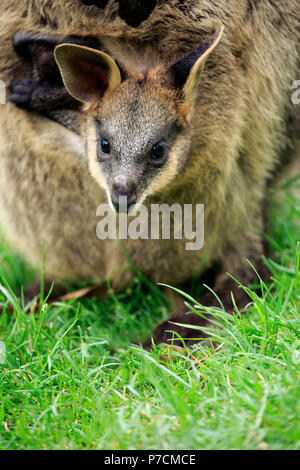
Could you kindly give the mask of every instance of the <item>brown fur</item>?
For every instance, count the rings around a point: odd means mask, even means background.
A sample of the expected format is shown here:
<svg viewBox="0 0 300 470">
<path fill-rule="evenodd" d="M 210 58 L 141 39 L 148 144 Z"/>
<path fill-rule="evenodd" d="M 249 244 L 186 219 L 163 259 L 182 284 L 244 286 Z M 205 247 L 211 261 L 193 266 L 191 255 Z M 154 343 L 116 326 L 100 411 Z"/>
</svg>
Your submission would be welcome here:
<svg viewBox="0 0 300 470">
<path fill-rule="evenodd" d="M 267 193 L 267 183 L 277 167 L 280 153 L 285 147 L 294 145 L 287 137 L 286 122 L 299 120 L 300 106 L 291 104 L 291 82 L 299 78 L 300 7 L 298 0 L 282 2 L 261 1 L 256 4 L 249 0 L 218 1 L 198 0 L 160 2 L 147 20 L 137 28 L 131 28 L 118 17 L 118 5 L 111 0 L 104 10 L 84 6 L 75 0 L 47 2 L 40 0 L 3 0 L 0 33 L 0 78 L 9 83 L 17 77 L 27 77 L 28 67 L 13 51 L 12 42 L 14 35 L 21 30 L 66 36 L 72 34 L 96 36 L 115 59 L 136 74 L 145 74 L 152 68 L 173 62 L 209 38 L 217 20 L 224 24 L 224 35 L 218 46 L 208 59 L 200 82 L 189 138 L 190 149 L 183 169 L 159 193 L 160 181 L 153 202 L 205 203 L 205 246 L 200 252 L 185 251 L 184 241 L 172 240 L 124 241 L 125 249 L 139 269 L 152 280 L 176 285 L 187 280 L 197 272 L 200 263 L 206 254 L 204 269 L 219 261 L 223 267 L 216 286 L 223 286 L 224 272 L 229 271 L 234 275 L 244 272 L 241 281 L 251 281 L 245 257 L 258 264 L 264 249 L 261 236 L 254 226 L 263 227 L 262 205 Z M 99 241 L 96 237 L 96 208 L 107 196 L 90 174 L 82 142 L 79 136 L 39 115 L 21 110 L 8 103 L 0 109 L 0 212 L 9 239 L 35 266 L 40 264 L 41 243 L 45 246 L 47 274 L 57 279 L 79 280 L 89 278 L 100 283 L 109 276 L 117 289 L 121 289 L 134 277 L 130 271 L 122 268 L 127 265 L 119 240 Z M 185 115 L 189 116 L 189 109 L 185 107 Z M 157 117 L 149 115 L 149 122 Z"/>
</svg>

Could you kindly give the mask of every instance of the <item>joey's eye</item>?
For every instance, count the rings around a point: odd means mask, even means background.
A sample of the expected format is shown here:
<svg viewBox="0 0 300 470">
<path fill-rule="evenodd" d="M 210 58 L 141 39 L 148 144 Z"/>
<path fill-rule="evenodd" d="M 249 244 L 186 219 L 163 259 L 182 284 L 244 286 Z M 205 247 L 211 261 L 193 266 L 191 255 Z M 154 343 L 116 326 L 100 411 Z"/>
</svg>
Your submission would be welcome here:
<svg viewBox="0 0 300 470">
<path fill-rule="evenodd" d="M 109 140 L 108 142 L 105 138 L 101 139 L 100 146 L 101 152 L 105 154 L 109 154 L 110 152 L 110 145 Z"/>
<path fill-rule="evenodd" d="M 150 155 L 150 162 L 155 166 L 159 166 L 165 163 L 167 155 L 167 146 L 165 142 L 159 142 L 154 145 L 151 150 Z"/>
</svg>

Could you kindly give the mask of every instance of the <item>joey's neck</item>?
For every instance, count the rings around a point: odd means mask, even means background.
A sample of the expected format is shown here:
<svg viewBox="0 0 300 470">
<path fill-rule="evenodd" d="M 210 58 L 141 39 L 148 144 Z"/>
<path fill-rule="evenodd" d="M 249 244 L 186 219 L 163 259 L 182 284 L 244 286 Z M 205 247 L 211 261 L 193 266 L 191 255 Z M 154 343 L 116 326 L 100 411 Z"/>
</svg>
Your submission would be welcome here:
<svg viewBox="0 0 300 470">
<path fill-rule="evenodd" d="M 206 168 L 195 164 L 195 162 L 191 162 L 182 173 L 175 178 L 165 189 L 156 194 L 151 197 L 151 202 L 158 203 L 171 202 L 169 203 L 192 204 L 206 204 L 223 194 L 226 185 L 224 179 L 220 173 L 212 165 L 211 169 L 207 166 Z"/>
</svg>

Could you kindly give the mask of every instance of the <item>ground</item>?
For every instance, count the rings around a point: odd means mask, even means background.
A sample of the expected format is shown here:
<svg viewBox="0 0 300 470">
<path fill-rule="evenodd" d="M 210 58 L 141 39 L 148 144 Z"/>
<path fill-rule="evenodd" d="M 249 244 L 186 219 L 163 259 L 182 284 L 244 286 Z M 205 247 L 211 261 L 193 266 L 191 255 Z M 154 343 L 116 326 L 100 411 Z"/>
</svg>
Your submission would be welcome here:
<svg viewBox="0 0 300 470">
<path fill-rule="evenodd" d="M 45 296 L 40 305 L 18 302 L 16 295 L 22 285 L 35 277 L 33 272 L 3 240 L 0 244 L 0 361 L 0 449 L 300 449 L 300 387 L 299 382 L 300 360 L 300 245 L 300 200 L 291 193 L 295 186 L 300 186 L 300 177 L 276 191 L 276 201 L 270 209 L 271 228 L 269 238 L 272 254 L 266 261 L 272 272 L 272 284 L 262 284 L 263 298 L 258 298 L 254 286 L 248 289 L 249 305 L 243 315 L 237 311 L 232 317 L 221 309 L 205 310 L 215 315 L 216 327 L 211 333 L 216 343 L 216 350 L 200 343 L 191 354 L 188 350 L 163 351 L 161 346 L 148 353 L 130 341 L 145 337 L 154 325 L 168 314 L 170 306 L 158 286 L 152 285 L 137 272 L 135 283 L 121 295 L 113 295 L 103 303 L 93 299 L 70 300 L 49 305 Z M 200 315 L 206 312 L 188 297 L 187 301 Z"/>
</svg>

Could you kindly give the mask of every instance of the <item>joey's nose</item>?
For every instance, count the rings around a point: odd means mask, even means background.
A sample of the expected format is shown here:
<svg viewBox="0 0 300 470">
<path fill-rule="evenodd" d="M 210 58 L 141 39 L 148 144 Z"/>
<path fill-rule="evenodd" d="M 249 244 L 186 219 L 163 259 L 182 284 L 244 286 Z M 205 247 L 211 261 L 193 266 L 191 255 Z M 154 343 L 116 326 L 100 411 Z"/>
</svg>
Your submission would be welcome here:
<svg viewBox="0 0 300 470">
<path fill-rule="evenodd" d="M 111 196 L 112 202 L 117 212 L 127 212 L 132 205 L 136 203 L 136 186 L 134 182 L 124 174 L 118 174 L 113 178 L 112 185 L 112 192 Z"/>
</svg>

